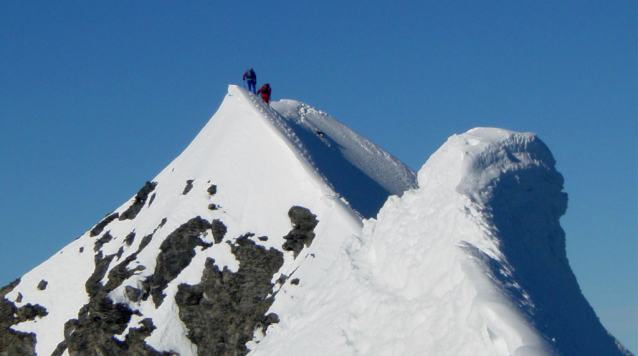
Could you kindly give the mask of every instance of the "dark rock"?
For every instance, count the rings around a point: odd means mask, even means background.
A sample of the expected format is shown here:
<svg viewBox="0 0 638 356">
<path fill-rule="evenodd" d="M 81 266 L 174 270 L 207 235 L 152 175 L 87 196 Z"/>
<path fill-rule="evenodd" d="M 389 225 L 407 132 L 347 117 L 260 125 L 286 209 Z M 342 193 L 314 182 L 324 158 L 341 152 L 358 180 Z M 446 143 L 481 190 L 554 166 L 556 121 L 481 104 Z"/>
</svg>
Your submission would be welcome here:
<svg viewBox="0 0 638 356">
<path fill-rule="evenodd" d="M 280 321 L 277 314 L 275 313 L 269 313 L 265 318 L 264 320 L 265 327 L 264 331 L 269 325 L 273 324 L 278 323 Z"/>
<path fill-rule="evenodd" d="M 16 303 L 21 303 L 23 298 L 23 295 L 20 293 L 19 292 L 16 298 L 16 302 L 15 300 Z"/>
<path fill-rule="evenodd" d="M 144 342 L 143 338 L 147 337 L 154 327 L 150 319 L 142 322 L 142 327 L 130 329 L 125 341 L 119 340 L 113 336 L 125 331 L 133 314 L 140 314 L 130 309 L 126 304 L 113 302 L 108 296 L 111 291 L 118 287 L 128 278 L 137 271 L 145 269 L 141 265 L 129 270 L 128 265 L 135 260 L 137 256 L 150 242 L 152 234 L 144 237 L 137 251 L 129 256 L 109 271 L 106 285 L 102 285 L 101 281 L 104 277 L 115 255 L 103 257 L 101 250 L 95 257 L 95 270 L 85 285 L 90 301 L 80 309 L 77 319 L 71 319 L 65 323 L 64 334 L 64 341 L 60 342 L 53 354 L 63 354 L 66 350 L 71 356 L 82 355 L 107 355 L 166 356 L 172 354 L 158 352 Z M 126 287 L 126 293 L 129 297 L 135 289 Z"/>
<path fill-rule="evenodd" d="M 155 271 L 149 278 L 151 282 L 150 291 L 154 304 L 158 307 L 163 302 L 164 296 L 163 291 L 171 280 L 177 277 L 182 270 L 188 266 L 195 255 L 195 247 L 199 246 L 206 247 L 212 245 L 202 241 L 200 236 L 206 231 L 211 229 L 212 225 L 207 221 L 198 216 L 190 220 L 186 223 L 182 225 L 169 235 L 162 243 L 160 247 L 160 252 L 157 257 Z"/>
<path fill-rule="evenodd" d="M 8 328 L 5 330 L 0 330 L 0 355 L 5 356 L 37 356 L 35 351 L 36 339 L 36 334 L 20 332 Z"/>
<path fill-rule="evenodd" d="M 101 280 L 103 279 L 114 256 L 115 255 L 110 255 L 104 258 L 101 251 L 96 254 L 94 258 L 95 268 L 93 274 L 89 277 L 85 283 L 85 289 L 89 297 L 90 298 L 95 297 L 102 288 Z"/>
<path fill-rule="evenodd" d="M 107 232 L 99 239 L 95 242 L 94 247 L 94 251 L 96 252 L 100 250 L 103 245 L 111 241 L 113 238 L 110 234 L 110 232 Z"/>
<path fill-rule="evenodd" d="M 182 195 L 186 195 L 187 194 L 192 190 L 193 186 L 193 184 L 194 180 L 187 180 L 187 182 L 186 186 L 183 191 Z"/>
<path fill-rule="evenodd" d="M 17 318 L 17 323 L 19 323 L 30 320 L 34 320 L 37 316 L 41 318 L 48 315 L 47 309 L 37 304 L 33 305 L 30 303 L 16 310 L 16 314 Z"/>
<path fill-rule="evenodd" d="M 44 280 L 41 280 L 37 286 L 37 289 L 42 291 L 45 290 L 48 284 L 48 282 Z"/>
<path fill-rule="evenodd" d="M 138 250 L 136 253 L 137 254 L 148 245 L 151 241 L 153 237 L 153 233 L 149 235 L 145 236 L 140 243 Z"/>
<path fill-rule="evenodd" d="M 120 260 L 124 252 L 124 247 L 122 246 L 120 246 L 116 255 L 117 259 Z"/>
<path fill-rule="evenodd" d="M 156 196 L 156 193 L 153 193 L 150 198 L 149 201 L 148 207 L 149 205 L 149 208 L 154 201 Z"/>
<path fill-rule="evenodd" d="M 133 204 L 119 217 L 119 220 L 130 220 L 134 219 L 143 207 L 150 193 L 154 190 L 157 185 L 157 182 L 146 182 L 145 186 L 136 194 Z"/>
<path fill-rule="evenodd" d="M 90 236 L 93 237 L 97 236 L 102 233 L 103 229 L 114 220 L 118 218 L 120 214 L 116 213 L 114 213 L 109 215 L 104 219 L 97 224 L 90 232 Z"/>
<path fill-rule="evenodd" d="M 210 186 L 207 190 L 208 194 L 212 196 L 216 194 L 217 192 L 217 186 L 213 184 L 213 185 Z"/>
<path fill-rule="evenodd" d="M 151 318 L 147 318 L 140 322 L 141 326 L 137 328 L 131 328 L 128 333 L 124 342 L 127 351 L 125 355 L 158 356 L 169 356 L 173 355 L 178 356 L 177 354 L 166 352 L 160 353 L 148 345 L 143 340 L 149 336 L 156 327 L 153 324 Z"/>
<path fill-rule="evenodd" d="M 52 352 L 51 356 L 62 356 L 67 349 L 67 345 L 66 341 L 62 341 L 57 345 L 56 349 Z"/>
<path fill-rule="evenodd" d="M 79 249 L 79 253 L 83 253 L 84 249 L 84 247 L 80 247 Z"/>
<path fill-rule="evenodd" d="M 143 291 L 139 289 L 135 288 L 131 286 L 126 286 L 125 288 L 125 292 L 126 296 L 130 301 L 135 302 L 139 302 L 141 299 L 143 295 Z"/>
<path fill-rule="evenodd" d="M 108 293 L 112 291 L 121 285 L 124 281 L 132 276 L 136 272 L 140 271 L 145 270 L 145 267 L 141 265 L 129 270 L 127 266 L 131 262 L 136 258 L 135 254 L 128 257 L 121 263 L 116 266 L 109 271 L 108 276 L 108 281 L 104 287 L 104 291 Z"/>
<path fill-rule="evenodd" d="M 267 241 L 268 239 L 268 237 L 266 236 L 261 236 L 257 238 L 261 241 Z"/>
<path fill-rule="evenodd" d="M 214 242 L 218 244 L 221 243 L 227 231 L 227 229 L 225 225 L 219 220 L 215 219 L 212 224 L 212 230 Z"/>
<path fill-rule="evenodd" d="M 315 236 L 314 229 L 318 223 L 316 215 L 312 214 L 310 210 L 306 208 L 298 206 L 293 206 L 288 213 L 289 216 L 293 225 L 293 229 L 283 238 L 286 240 L 282 246 L 283 250 L 288 251 L 293 251 L 295 259 L 304 247 L 304 246 L 309 247 L 311 244 Z"/>
<path fill-rule="evenodd" d="M 284 274 L 281 274 L 279 278 L 277 279 L 276 283 L 282 285 L 285 283 L 288 278 L 288 276 Z"/>
<path fill-rule="evenodd" d="M 290 285 L 298 285 L 300 281 L 299 278 L 294 278 L 296 279 L 292 279 L 290 283 L 292 284 Z"/>
<path fill-rule="evenodd" d="M 248 353 L 245 344 L 253 338 L 253 332 L 258 328 L 266 329 L 269 325 L 279 320 L 276 314 L 265 315 L 274 300 L 271 296 L 273 285 L 271 281 L 283 264 L 283 253 L 273 248 L 267 250 L 248 238 L 253 235 L 249 234 L 237 239 L 236 244 L 231 244 L 231 251 L 239 262 L 239 270 L 234 274 L 225 267 L 221 272 L 213 259 L 207 259 L 201 282 L 193 286 L 185 284 L 179 285 L 175 300 L 179 308 L 179 316 L 189 330 L 187 336 L 198 348 L 198 355 L 244 355 Z"/>
<path fill-rule="evenodd" d="M 153 236 L 152 234 L 144 237 L 141 242 L 136 252 L 130 255 L 120 263 L 111 269 L 108 274 L 108 281 L 102 289 L 102 292 L 109 293 L 121 285 L 124 281 L 132 276 L 136 272 L 145 270 L 146 266 L 139 265 L 132 269 L 128 269 L 128 265 L 136 259 L 138 255 L 150 242 Z"/>
<path fill-rule="evenodd" d="M 215 204 L 212 203 L 208 205 L 208 209 L 211 210 L 217 210 L 220 208 Z"/>
<path fill-rule="evenodd" d="M 125 349 L 122 342 L 112 337 L 124 331 L 133 313 L 125 304 L 115 304 L 107 297 L 101 293 L 90 299 L 89 303 L 82 308 L 78 315 L 78 319 L 71 319 L 65 323 L 65 339 L 68 351 L 70 355 L 111 355 L 124 354 Z"/>
<path fill-rule="evenodd" d="M 15 280 L 9 284 L 1 288 L 0 289 L 0 298 L 3 298 L 8 294 L 20 283 L 20 279 L 17 279 Z"/>
<path fill-rule="evenodd" d="M 18 309 L 15 305 L 4 297 L 9 293 L 19 284 L 20 280 L 18 279 L 4 287 L 0 288 L 0 355 L 5 356 L 35 356 L 36 335 L 33 333 L 26 333 L 13 330 L 10 327 L 20 322 L 20 318 L 19 313 L 24 318 L 33 316 L 34 317 L 47 311 L 39 305 L 34 306 L 30 305 Z"/>
<path fill-rule="evenodd" d="M 128 246 L 132 245 L 132 244 L 134 241 L 136 234 L 135 232 L 132 232 L 128 234 L 124 240 L 124 243 Z"/>
</svg>

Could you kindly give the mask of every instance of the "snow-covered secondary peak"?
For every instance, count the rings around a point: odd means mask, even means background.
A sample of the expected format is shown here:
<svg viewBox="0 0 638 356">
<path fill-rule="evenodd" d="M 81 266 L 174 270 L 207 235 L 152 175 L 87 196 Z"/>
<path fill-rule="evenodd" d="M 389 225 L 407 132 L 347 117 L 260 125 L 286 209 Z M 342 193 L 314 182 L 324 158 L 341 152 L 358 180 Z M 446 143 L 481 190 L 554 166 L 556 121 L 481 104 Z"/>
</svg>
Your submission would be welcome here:
<svg viewBox="0 0 638 356">
<path fill-rule="evenodd" d="M 476 356 L 625 355 L 631 354 L 607 333 L 582 295 L 565 256 L 565 237 L 558 220 L 565 211 L 567 202 L 562 176 L 554 169 L 555 161 L 547 147 L 533 134 L 490 128 L 478 128 L 450 138 L 428 161 L 418 173 L 419 188 L 408 191 L 401 197 L 391 196 L 375 219 L 367 220 L 360 236 L 352 236 L 333 248 L 334 262 L 319 272 L 300 267 L 296 275 L 301 276 L 303 291 L 294 293 L 286 303 L 284 298 L 277 299 L 271 308 L 282 315 L 285 309 L 288 318 L 271 328 L 271 333 L 256 348 L 254 355 L 297 354 L 302 348 L 309 355 L 470 355 Z"/>
<path fill-rule="evenodd" d="M 466 355 L 481 356 L 630 355 L 602 326 L 580 291 L 565 254 L 565 237 L 558 220 L 566 211 L 567 197 L 550 151 L 535 135 L 481 127 L 449 138 L 417 174 L 383 150 L 324 113 L 297 101 L 283 100 L 269 106 L 245 90 L 231 85 L 221 107 L 188 147 L 156 177 L 144 185 L 136 195 L 58 253 L 9 286 L 0 289 L 0 355 L 255 355 Z"/>
</svg>

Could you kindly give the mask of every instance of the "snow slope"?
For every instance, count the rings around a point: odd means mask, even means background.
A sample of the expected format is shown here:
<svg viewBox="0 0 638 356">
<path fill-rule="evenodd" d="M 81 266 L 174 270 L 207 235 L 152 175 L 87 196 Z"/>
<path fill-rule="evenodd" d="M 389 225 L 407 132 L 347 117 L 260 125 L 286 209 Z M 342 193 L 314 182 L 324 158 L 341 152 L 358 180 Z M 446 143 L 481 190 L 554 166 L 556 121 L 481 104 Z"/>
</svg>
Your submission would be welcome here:
<svg viewBox="0 0 638 356">
<path fill-rule="evenodd" d="M 37 355 L 83 355 L 87 354 L 186 355 L 503 355 L 629 355 L 605 330 L 582 295 L 565 255 L 565 237 L 558 221 L 568 205 L 561 178 L 549 149 L 534 135 L 482 127 L 450 138 L 426 163 L 417 175 L 394 157 L 324 113 L 297 101 L 283 100 L 268 106 L 246 91 L 232 85 L 220 108 L 186 150 L 132 198 L 77 240 L 24 276 L 17 285 L 0 290 L 0 327 L 0 353 L 17 349 L 13 333 L 17 331 L 25 351 L 32 347 L 25 333 L 35 333 Z"/>
<path fill-rule="evenodd" d="M 244 90 L 230 85 L 228 94 L 218 111 L 185 151 L 152 181 L 156 185 L 146 197 L 130 199 L 113 213 L 121 217 L 138 199 L 144 207 L 133 220 L 113 219 L 95 236 L 91 236 L 94 228 L 23 277 L 19 285 L 5 296 L 19 308 L 31 304 L 37 304 L 47 309 L 48 316 L 13 325 L 13 330 L 37 333 L 36 351 L 40 355 L 49 355 L 64 339 L 64 322 L 78 317 L 78 311 L 89 302 L 85 283 L 97 270 L 96 256 L 115 256 L 106 271 L 102 271 L 101 285 L 106 285 L 117 262 L 133 259 L 123 267 L 135 272 L 107 295 L 114 301 L 122 303 L 142 315 L 133 315 L 129 325 L 133 327 L 144 318 L 151 318 L 156 329 L 145 341 L 157 350 L 173 351 L 183 355 L 194 354 L 197 348 L 185 337 L 185 327 L 176 314 L 177 307 L 172 299 L 181 283 L 197 284 L 200 280 L 206 259 L 214 258 L 218 267 L 238 271 L 238 262 L 231 252 L 232 244 L 218 243 L 207 249 L 204 243 L 215 243 L 210 230 L 202 234 L 201 241 L 191 262 L 165 287 L 166 302 L 157 307 L 150 299 L 135 303 L 126 298 L 126 286 L 142 289 L 143 282 L 149 279 L 155 269 L 163 242 L 182 225 L 198 216 L 209 222 L 221 221 L 226 229 L 225 240 L 232 242 L 245 234 L 253 234 L 252 240 L 267 249 L 282 249 L 283 237 L 292 229 L 288 211 L 293 205 L 308 208 L 320 220 L 314 232 L 319 236 L 327 234 L 341 239 L 360 230 L 361 220 L 349 206 L 349 201 L 368 213 L 379 208 L 391 192 L 396 193 L 417 185 L 414 172 L 366 139 L 358 136 L 357 147 L 348 143 L 348 157 L 330 157 L 331 169 L 353 183 L 363 179 L 373 198 L 356 192 L 354 188 L 335 190 L 307 147 L 316 147 L 317 142 L 343 142 L 344 138 L 332 137 L 330 133 L 355 136 L 349 129 L 334 120 L 321 127 L 327 132 L 320 137 L 298 137 L 286 118 Z M 299 261 L 287 252 L 284 265 L 273 280 L 284 274 L 289 276 Z M 383 171 L 371 177 L 350 162 L 365 162 Z M 130 247 L 124 242 L 132 232 L 136 237 Z M 43 280 L 48 282 L 47 289 L 39 290 L 36 286 Z M 400 178 L 397 184 L 387 184 L 391 180 L 385 174 Z M 142 236 L 152 236 L 146 246 Z M 338 150 L 324 153 L 341 156 Z M 212 194 L 208 191 L 213 184 L 217 190 Z M 106 240 L 100 247 L 95 243 Z M 117 338 L 126 336 L 128 329 Z M 187 185 L 191 190 L 184 194 Z"/>
<path fill-rule="evenodd" d="M 554 168 L 554 159 L 545 145 L 532 134 L 521 134 L 499 129 L 479 128 L 451 138 L 431 157 L 418 174 L 419 188 L 390 198 L 375 219 L 367 220 L 360 236 L 352 236 L 333 248 L 334 261 L 319 271 L 300 268 L 297 272 L 302 282 L 288 301 L 277 299 L 272 309 L 286 316 L 256 348 L 254 355 L 302 354 L 361 355 L 624 355 L 630 354 L 607 333 L 582 295 L 565 256 L 565 237 L 558 220 L 568 206 L 562 177 Z"/>
</svg>

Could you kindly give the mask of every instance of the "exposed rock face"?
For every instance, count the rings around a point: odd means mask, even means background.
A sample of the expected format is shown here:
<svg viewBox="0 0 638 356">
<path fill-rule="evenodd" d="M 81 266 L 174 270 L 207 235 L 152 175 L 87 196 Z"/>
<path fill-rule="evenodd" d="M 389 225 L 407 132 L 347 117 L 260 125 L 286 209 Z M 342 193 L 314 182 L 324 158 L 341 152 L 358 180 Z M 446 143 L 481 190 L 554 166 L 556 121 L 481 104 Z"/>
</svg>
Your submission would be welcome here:
<svg viewBox="0 0 638 356">
<path fill-rule="evenodd" d="M 175 354 L 167 352 L 158 352 L 143 341 L 149 336 L 155 327 L 150 319 L 144 319 L 139 323 L 139 327 L 130 329 L 124 341 L 116 339 L 113 335 L 122 333 L 125 329 L 132 312 L 122 304 L 112 304 L 109 299 L 103 299 L 101 304 L 91 306 L 87 305 L 82 311 L 79 320 L 73 319 L 65 324 L 65 341 L 59 344 L 54 353 L 63 354 L 66 349 L 71 356 L 133 355 L 138 356 L 167 356 Z"/>
<path fill-rule="evenodd" d="M 127 246 L 131 246 L 134 241 L 136 235 L 135 232 L 130 232 L 126 237 L 124 241 Z"/>
<path fill-rule="evenodd" d="M 114 213 L 109 215 L 97 224 L 90 232 L 90 236 L 92 237 L 100 235 L 105 227 L 120 216 L 119 215 L 118 213 Z"/>
<path fill-rule="evenodd" d="M 37 289 L 42 291 L 46 289 L 48 285 L 48 282 L 45 280 L 41 280 L 38 285 L 37 288 Z"/>
<path fill-rule="evenodd" d="M 198 246 L 206 248 L 212 245 L 201 240 L 201 235 L 208 230 L 211 230 L 212 226 L 209 222 L 198 216 L 190 220 L 186 223 L 182 225 L 167 237 L 160 246 L 161 253 L 157 256 L 157 261 L 154 273 L 149 279 L 151 283 L 150 292 L 154 303 L 157 307 L 163 302 L 164 296 L 163 291 L 171 280 L 177 277 L 182 270 L 189 265 L 196 253 L 194 249 Z"/>
<path fill-rule="evenodd" d="M 124 212 L 123 212 L 119 218 L 119 220 L 124 220 L 128 219 L 130 220 L 134 219 L 144 206 L 147 200 L 150 193 L 154 190 L 157 185 L 157 182 L 146 182 L 145 186 L 136 194 L 133 204 Z"/>
<path fill-rule="evenodd" d="M 318 223 L 316 216 L 309 209 L 298 206 L 293 206 L 288 213 L 294 228 L 283 238 L 286 240 L 282 247 L 285 251 L 293 251 L 296 258 L 304 246 L 309 247 L 311 244 L 315 236 L 314 229 Z"/>
<path fill-rule="evenodd" d="M 102 248 L 102 246 L 112 240 L 113 238 L 110 234 L 110 232 L 106 232 L 101 238 L 96 241 L 94 247 L 94 251 L 97 252 Z"/>
<path fill-rule="evenodd" d="M 12 330 L 10 327 L 23 321 L 30 320 L 47 315 L 46 309 L 37 304 L 35 305 L 28 304 L 20 308 L 16 308 L 15 304 L 6 299 L 5 296 L 9 293 L 19 284 L 20 280 L 16 280 L 7 286 L 0 289 L 0 331 L 0 356 L 32 356 L 36 355 L 35 351 L 36 335 L 32 333 L 26 333 Z"/>
<path fill-rule="evenodd" d="M 279 321 L 276 314 L 265 315 L 274 300 L 271 294 L 274 285 L 271 281 L 283 264 L 283 253 L 272 248 L 267 250 L 250 239 L 252 233 L 236 239 L 236 244 L 231 244 L 232 252 L 240 263 L 239 270 L 235 274 L 225 267 L 221 272 L 212 258 L 207 259 L 201 282 L 193 286 L 186 284 L 179 285 L 175 300 L 179 308 L 179 316 L 189 330 L 187 337 L 198 346 L 198 355 L 244 355 L 248 353 L 245 344 L 253 338 L 253 332 L 260 327 L 264 332 L 268 325 Z"/>
<path fill-rule="evenodd" d="M 220 221 L 221 220 L 215 219 L 212 224 L 211 228 L 213 233 L 214 242 L 217 244 L 221 243 L 227 231 L 227 230 L 226 226 Z"/>
<path fill-rule="evenodd" d="M 187 194 L 192 190 L 193 186 L 193 184 L 194 180 L 188 180 L 183 192 L 182 195 L 186 195 Z"/>
<path fill-rule="evenodd" d="M 58 345 L 53 355 L 62 355 L 66 350 L 71 356 L 98 355 L 170 355 L 167 353 L 160 353 L 144 343 L 143 339 L 149 335 L 155 327 L 150 319 L 143 319 L 139 328 L 131 328 L 124 341 L 119 340 L 113 336 L 125 331 L 133 314 L 137 313 L 129 308 L 126 304 L 114 303 L 107 295 L 121 285 L 123 281 L 132 276 L 135 272 L 143 270 L 145 266 L 138 266 L 129 270 L 128 266 L 151 241 L 153 235 L 147 235 L 142 240 L 136 252 L 129 256 L 109 271 L 106 285 L 102 285 L 101 281 L 104 277 L 116 254 L 103 257 L 101 250 L 95 255 L 95 268 L 94 272 L 85 284 L 86 291 L 89 296 L 89 302 L 79 311 L 77 319 L 72 319 L 66 322 L 64 329 L 65 340 Z"/>
</svg>

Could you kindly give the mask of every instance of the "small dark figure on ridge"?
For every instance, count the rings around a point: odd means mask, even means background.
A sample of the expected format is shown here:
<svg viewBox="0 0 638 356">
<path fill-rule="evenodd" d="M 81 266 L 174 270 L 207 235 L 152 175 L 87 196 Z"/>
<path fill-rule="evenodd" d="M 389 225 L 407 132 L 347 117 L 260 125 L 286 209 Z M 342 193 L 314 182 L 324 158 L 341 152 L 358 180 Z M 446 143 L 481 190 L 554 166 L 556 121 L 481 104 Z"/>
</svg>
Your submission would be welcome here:
<svg viewBox="0 0 638 356">
<path fill-rule="evenodd" d="M 243 75 L 243 80 L 247 82 L 248 86 L 248 90 L 250 91 L 254 94 L 256 94 L 256 84 L 257 78 L 255 73 L 252 68 L 249 68 Z"/>
</svg>

